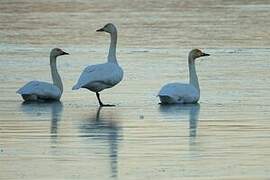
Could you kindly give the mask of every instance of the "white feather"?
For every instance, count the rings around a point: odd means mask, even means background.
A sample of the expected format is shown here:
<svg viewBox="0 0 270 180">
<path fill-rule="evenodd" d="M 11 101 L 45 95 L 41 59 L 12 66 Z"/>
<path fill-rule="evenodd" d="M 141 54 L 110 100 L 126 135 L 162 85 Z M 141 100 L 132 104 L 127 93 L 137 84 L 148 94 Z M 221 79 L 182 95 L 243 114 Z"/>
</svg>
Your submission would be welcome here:
<svg viewBox="0 0 270 180">
<path fill-rule="evenodd" d="M 121 81 L 123 77 L 123 71 L 121 67 L 118 64 L 114 63 L 106 62 L 108 63 L 92 65 L 85 68 L 80 77 L 77 83 L 72 89 L 75 90 L 81 88 L 85 88 L 90 90 L 94 92 L 98 92 L 104 90 L 104 89 L 113 87 Z"/>
<path fill-rule="evenodd" d="M 159 93 L 158 94 L 159 97 L 161 102 L 164 103 L 194 103 L 198 101 L 200 97 L 199 91 L 192 85 L 191 84 L 175 83 L 171 83 L 162 87 Z"/>
<path fill-rule="evenodd" d="M 59 88 L 56 86 L 52 84 L 46 82 L 36 81 L 31 81 L 29 82 L 17 91 L 17 93 L 22 95 L 23 96 L 31 95 L 32 97 L 35 96 L 36 96 L 37 99 L 58 99 L 58 101 L 61 97 L 61 93 L 62 94 Z"/>
<path fill-rule="evenodd" d="M 111 23 L 107 23 L 103 28 L 96 30 L 99 32 L 106 32 L 110 34 L 111 39 L 109 51 L 107 61 L 107 63 L 92 65 L 85 68 L 76 84 L 77 85 L 74 85 L 72 89 L 74 90 L 82 88 L 85 88 L 93 92 L 96 92 L 96 95 L 100 106 L 112 106 L 107 104 L 104 105 L 101 100 L 99 92 L 105 89 L 113 87 L 121 81 L 123 77 L 123 70 L 118 64 L 116 56 L 117 33 L 117 31 L 116 27 Z"/>
<path fill-rule="evenodd" d="M 63 87 L 62 83 L 61 78 L 57 70 L 56 62 L 56 58 L 62 55 L 69 54 L 58 48 L 55 48 L 51 50 L 50 55 L 50 66 L 53 83 L 53 84 L 45 82 L 37 81 L 32 81 L 26 84 L 16 92 L 19 94 L 21 94 L 22 98 L 26 101 L 47 100 L 59 100 L 61 97 L 63 91 Z"/>
<path fill-rule="evenodd" d="M 176 104 L 191 103 L 197 103 L 200 98 L 200 88 L 195 66 L 195 59 L 201 57 L 205 56 L 209 56 L 209 54 L 204 53 L 200 50 L 198 49 L 194 49 L 192 50 L 191 50 L 188 57 L 189 77 L 189 84 L 181 83 L 169 83 L 162 87 L 158 94 L 158 95 L 160 99 L 161 103 L 168 104 L 173 104 L 178 103 Z"/>
</svg>

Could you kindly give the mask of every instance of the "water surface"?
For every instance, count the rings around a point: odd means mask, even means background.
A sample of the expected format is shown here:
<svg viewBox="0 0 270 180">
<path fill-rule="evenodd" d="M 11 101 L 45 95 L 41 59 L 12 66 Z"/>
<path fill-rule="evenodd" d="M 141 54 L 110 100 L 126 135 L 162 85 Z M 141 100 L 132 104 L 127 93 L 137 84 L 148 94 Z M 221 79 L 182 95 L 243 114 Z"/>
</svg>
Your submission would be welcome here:
<svg viewBox="0 0 270 180">
<path fill-rule="evenodd" d="M 270 41 L 269 2 L 265 0 L 249 1 L 244 0 L 230 1 L 214 0 L 192 1 L 123 1 L 85 0 L 75 1 L 61 0 L 40 2 L 32 0 L 23 1 L 10 0 L 2 0 L 0 9 L 0 179 L 186 179 L 267 179 L 270 175 L 270 121 L 269 91 L 270 77 L 269 71 Z M 88 64 L 101 63 L 106 60 L 109 38 L 107 34 L 94 32 L 108 22 L 112 22 L 117 25 L 119 33 L 117 56 L 121 65 L 125 71 L 125 76 L 122 82 L 113 89 L 105 90 L 101 96 L 105 103 L 113 103 L 118 106 L 111 108 L 98 108 L 95 95 L 85 90 L 74 91 L 70 90 L 83 68 Z M 187 55 L 191 48 L 201 48 L 212 55 L 196 63 L 201 87 L 201 98 L 199 104 L 180 106 L 159 106 L 156 95 L 161 86 L 166 82 L 187 81 Z M 58 66 L 64 82 L 64 92 L 61 102 L 49 103 L 22 103 L 21 97 L 15 94 L 16 90 L 29 80 L 37 80 L 50 81 L 49 64 L 48 56 L 50 48 L 61 47 L 72 55 L 58 58 Z"/>
</svg>

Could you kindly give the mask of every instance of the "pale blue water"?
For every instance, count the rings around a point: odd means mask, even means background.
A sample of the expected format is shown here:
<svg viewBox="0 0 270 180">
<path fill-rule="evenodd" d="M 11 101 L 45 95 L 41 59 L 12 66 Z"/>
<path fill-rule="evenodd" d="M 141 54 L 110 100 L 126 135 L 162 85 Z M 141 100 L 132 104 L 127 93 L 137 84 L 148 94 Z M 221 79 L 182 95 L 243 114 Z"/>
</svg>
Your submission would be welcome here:
<svg viewBox="0 0 270 180">
<path fill-rule="evenodd" d="M 0 179 L 222 179 L 268 179 L 270 164 L 270 122 L 269 89 L 270 79 L 269 67 L 270 46 L 268 18 L 270 14 L 268 1 L 213 1 L 209 0 L 199 1 L 110 1 L 47 1 L 41 2 L 29 0 L 23 2 L 17 1 L 1 1 L 0 14 Z M 101 95 L 105 103 L 116 103 L 116 107 L 99 109 L 95 95 L 85 90 L 72 91 L 71 88 L 86 65 L 105 62 L 109 40 L 108 35 L 94 32 L 108 22 L 116 23 L 119 32 L 118 47 L 118 59 L 125 72 L 125 76 L 122 82 L 112 89 L 104 91 Z M 187 81 L 187 54 L 191 48 L 200 48 L 211 55 L 196 64 L 201 86 L 201 98 L 199 104 L 182 106 L 160 106 L 156 95 L 162 85 L 168 82 Z M 31 79 L 50 81 L 49 64 L 48 56 L 50 49 L 56 47 L 62 48 L 72 55 L 59 58 L 58 65 L 64 84 L 64 93 L 60 103 L 23 104 L 21 97 L 15 94 L 16 90 Z"/>
</svg>

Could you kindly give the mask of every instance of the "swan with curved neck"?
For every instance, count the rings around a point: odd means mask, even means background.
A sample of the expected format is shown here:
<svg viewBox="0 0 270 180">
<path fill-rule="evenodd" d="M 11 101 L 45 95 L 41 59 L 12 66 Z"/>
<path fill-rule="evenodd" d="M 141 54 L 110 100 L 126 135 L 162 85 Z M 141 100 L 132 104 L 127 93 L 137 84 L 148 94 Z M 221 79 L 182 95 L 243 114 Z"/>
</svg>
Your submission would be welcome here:
<svg viewBox="0 0 270 180">
<path fill-rule="evenodd" d="M 111 38 L 110 44 L 108 56 L 107 58 L 108 62 L 115 63 L 117 64 L 116 53 L 117 37 L 117 30 L 115 26 L 112 24 L 110 23 L 106 25 L 102 28 L 95 31 L 100 32 L 106 32 L 110 34 L 110 40 Z"/>
<path fill-rule="evenodd" d="M 53 84 L 45 82 L 37 81 L 31 81 L 18 90 L 17 93 L 20 94 L 25 101 L 29 101 L 48 100 L 58 100 L 60 99 L 63 92 L 63 86 L 61 78 L 57 70 L 56 60 L 58 56 L 67 55 L 69 54 L 59 48 L 55 48 L 51 50 L 50 55 L 50 65 L 51 73 Z"/>
<path fill-rule="evenodd" d="M 82 88 L 84 88 L 96 93 L 96 96 L 98 100 L 100 106 L 115 106 L 113 105 L 107 104 L 103 104 L 100 98 L 100 96 L 99 92 L 100 92 L 105 89 L 113 87 L 121 81 L 123 77 L 123 71 L 121 67 L 119 65 L 117 61 L 116 54 L 117 34 L 117 30 L 115 26 L 111 23 L 107 23 L 103 28 L 97 30 L 97 32 L 106 32 L 110 34 L 111 41 L 110 43 L 109 54 L 108 52 L 107 62 L 102 64 L 91 65 L 85 68 L 80 77 L 77 83 L 73 87 L 72 89 L 75 90 Z"/>
<path fill-rule="evenodd" d="M 197 58 L 205 56 L 210 56 L 209 54 L 205 53 L 198 49 L 195 49 L 191 50 L 188 57 L 189 77 L 189 84 L 179 83 L 169 83 L 162 87 L 158 94 L 159 97 L 162 104 L 173 104 L 177 103 L 181 104 L 186 103 L 195 103 L 199 100 L 200 96 L 200 88 L 198 78 L 196 71 L 195 62 Z"/>
</svg>

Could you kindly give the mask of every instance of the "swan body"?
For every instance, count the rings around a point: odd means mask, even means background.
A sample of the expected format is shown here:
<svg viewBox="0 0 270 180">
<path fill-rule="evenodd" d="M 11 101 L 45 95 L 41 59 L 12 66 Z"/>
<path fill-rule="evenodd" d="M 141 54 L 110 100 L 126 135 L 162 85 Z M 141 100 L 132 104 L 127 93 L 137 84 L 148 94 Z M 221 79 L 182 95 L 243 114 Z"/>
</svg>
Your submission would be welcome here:
<svg viewBox="0 0 270 180">
<path fill-rule="evenodd" d="M 189 74 L 190 82 L 185 84 L 186 83 L 171 83 L 164 85 L 161 89 L 158 94 L 158 96 L 162 104 L 177 104 L 192 103 L 196 103 L 199 101 L 200 97 L 200 89 L 198 79 L 196 72 L 195 63 L 195 59 L 205 56 L 209 56 L 209 54 L 204 53 L 198 49 L 193 49 L 189 54 L 188 62 L 189 66 Z"/>
<path fill-rule="evenodd" d="M 102 28 L 96 31 L 100 32 L 103 31 L 110 33 L 111 37 L 110 49 L 109 50 L 108 59 L 106 63 L 93 65 L 86 67 L 80 76 L 79 79 L 72 89 L 75 90 L 82 88 L 84 88 L 96 93 L 97 98 L 100 106 L 112 106 L 107 104 L 103 104 L 100 98 L 99 92 L 105 89 L 110 88 L 111 88 L 120 82 L 123 78 L 123 71 L 121 67 L 119 65 L 116 58 L 116 52 L 117 34 L 117 30 L 115 26 L 113 24 L 109 23 L 110 24 L 107 24 Z"/>
<path fill-rule="evenodd" d="M 177 104 L 190 103 L 194 103 L 198 101 L 200 97 L 200 93 L 199 92 L 193 85 L 181 83 L 169 83 L 162 87 L 158 95 L 160 99 L 161 102 L 167 104 Z"/>
<path fill-rule="evenodd" d="M 50 61 L 51 73 L 53 81 L 53 84 L 47 82 L 37 81 L 31 81 L 26 84 L 17 91 L 18 95 L 19 93 L 25 101 L 29 101 L 50 100 L 60 100 L 61 96 L 63 92 L 63 87 L 60 75 L 58 73 L 56 65 L 56 58 L 59 56 L 69 54 L 58 48 L 56 48 L 51 51 L 50 56 Z"/>
<path fill-rule="evenodd" d="M 17 91 L 17 93 L 22 95 L 23 99 L 26 101 L 36 101 L 40 99 L 48 100 L 52 99 L 56 99 L 59 100 L 61 96 L 62 93 L 59 88 L 52 84 L 46 82 L 36 81 L 30 81 Z"/>
<path fill-rule="evenodd" d="M 93 92 L 99 92 L 105 89 L 113 87 L 121 81 L 123 77 L 123 72 L 122 68 L 118 65 L 114 63 L 106 63 L 102 64 L 92 65 L 85 68 L 79 79 L 77 83 L 73 88 L 73 90 L 75 90 L 81 88 L 85 88 Z"/>
</svg>

